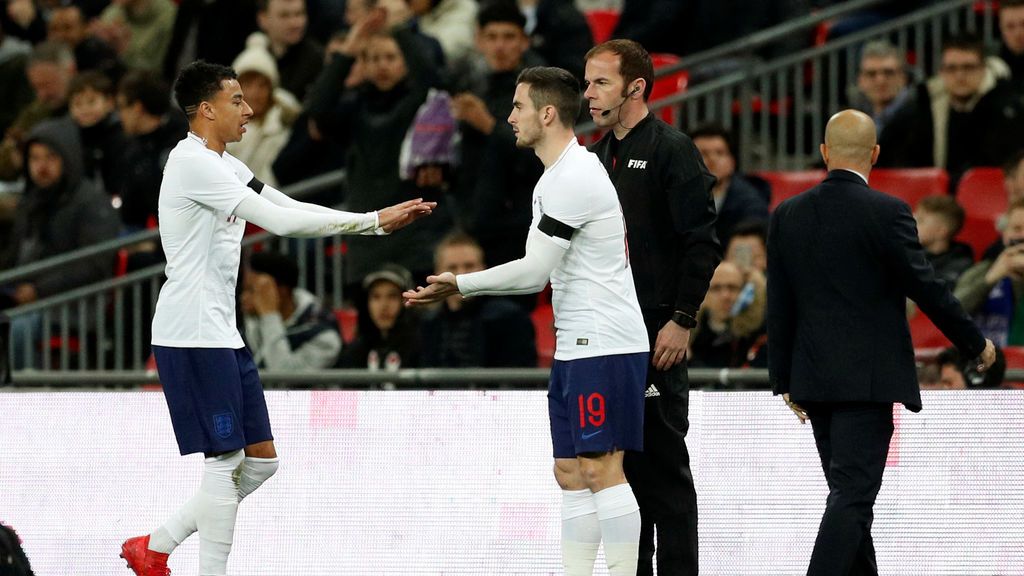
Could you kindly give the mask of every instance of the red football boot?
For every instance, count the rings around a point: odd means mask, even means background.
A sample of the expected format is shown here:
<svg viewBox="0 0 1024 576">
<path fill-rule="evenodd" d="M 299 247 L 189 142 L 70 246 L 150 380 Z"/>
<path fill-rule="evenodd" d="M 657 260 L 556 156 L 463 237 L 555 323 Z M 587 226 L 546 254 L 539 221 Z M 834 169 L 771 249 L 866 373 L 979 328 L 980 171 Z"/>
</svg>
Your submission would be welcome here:
<svg viewBox="0 0 1024 576">
<path fill-rule="evenodd" d="M 127 539 L 122 545 L 122 550 L 120 557 L 126 560 L 130 569 L 138 576 L 170 576 L 171 572 L 167 565 L 169 554 L 148 550 L 150 535 Z"/>
</svg>

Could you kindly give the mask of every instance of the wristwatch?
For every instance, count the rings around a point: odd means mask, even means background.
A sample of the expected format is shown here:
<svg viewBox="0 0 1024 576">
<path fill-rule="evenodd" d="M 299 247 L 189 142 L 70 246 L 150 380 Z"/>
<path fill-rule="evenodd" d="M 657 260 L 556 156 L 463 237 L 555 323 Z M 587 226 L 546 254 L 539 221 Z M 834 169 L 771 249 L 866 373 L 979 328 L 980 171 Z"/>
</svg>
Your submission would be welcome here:
<svg viewBox="0 0 1024 576">
<path fill-rule="evenodd" d="M 671 317 L 671 320 L 680 326 L 686 329 L 691 329 L 697 326 L 697 322 L 696 318 L 680 310 L 676 310 Z"/>
</svg>

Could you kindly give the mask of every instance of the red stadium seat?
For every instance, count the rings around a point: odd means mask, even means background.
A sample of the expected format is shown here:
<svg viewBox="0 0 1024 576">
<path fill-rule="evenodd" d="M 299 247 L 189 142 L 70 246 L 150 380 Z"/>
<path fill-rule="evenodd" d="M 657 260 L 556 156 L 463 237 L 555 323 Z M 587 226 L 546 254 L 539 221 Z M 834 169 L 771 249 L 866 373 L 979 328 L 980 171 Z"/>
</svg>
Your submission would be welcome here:
<svg viewBox="0 0 1024 576">
<path fill-rule="evenodd" d="M 970 245 L 973 249 L 976 258 L 980 258 L 984 251 L 1000 237 L 996 227 L 997 219 L 1006 211 L 1007 205 L 1003 171 L 997 168 L 975 168 L 966 172 L 958 183 L 956 198 L 966 212 L 965 224 L 957 239 Z"/>
<path fill-rule="evenodd" d="M 334 311 L 342 337 L 343 342 L 347 344 L 353 342 L 356 336 L 358 321 L 358 314 L 356 310 L 352 308 L 341 308 Z"/>
<path fill-rule="evenodd" d="M 537 354 L 537 365 L 540 367 L 550 367 L 552 364 L 556 341 L 555 336 L 553 312 L 552 306 L 548 303 L 539 303 L 531 313 L 531 319 L 533 323 L 535 332 L 535 339 Z"/>
<path fill-rule="evenodd" d="M 771 208 L 773 209 L 786 199 L 793 197 L 820 183 L 827 174 L 824 170 L 811 170 L 805 171 L 759 172 L 753 174 L 768 182 L 771 187 Z"/>
<path fill-rule="evenodd" d="M 595 45 L 610 40 L 620 17 L 620 12 L 615 10 L 590 10 L 584 14 L 591 31 Z"/>
<path fill-rule="evenodd" d="M 687 91 L 689 76 L 687 71 L 682 70 L 658 79 L 654 82 L 649 100 L 652 102 Z M 672 54 L 655 53 L 651 55 L 655 71 L 659 69 L 676 63 L 681 58 Z M 678 126 L 677 122 L 678 116 L 676 106 L 670 106 L 660 110 L 660 119 L 673 126 Z"/>
<path fill-rule="evenodd" d="M 934 348 L 946 348 L 951 346 L 950 342 L 939 330 L 924 313 L 918 310 L 914 317 L 909 320 L 912 342 L 915 349 Z"/>
<path fill-rule="evenodd" d="M 944 169 L 936 168 L 916 168 L 914 169 L 880 169 L 872 170 L 870 176 L 870 185 L 875 189 L 900 198 L 909 204 L 912 209 L 916 207 L 917 203 L 923 198 L 930 195 L 948 195 L 948 188 L 949 177 Z"/>
</svg>

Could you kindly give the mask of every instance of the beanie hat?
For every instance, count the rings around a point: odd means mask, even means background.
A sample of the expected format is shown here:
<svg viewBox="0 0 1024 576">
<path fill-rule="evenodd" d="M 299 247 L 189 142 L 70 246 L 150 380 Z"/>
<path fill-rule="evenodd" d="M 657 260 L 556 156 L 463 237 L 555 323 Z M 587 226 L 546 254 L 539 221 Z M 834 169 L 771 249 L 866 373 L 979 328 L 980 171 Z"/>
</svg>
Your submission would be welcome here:
<svg viewBox="0 0 1024 576">
<path fill-rule="evenodd" d="M 279 74 L 276 62 L 269 49 L 269 38 L 261 32 L 254 32 L 246 39 L 246 47 L 233 62 L 232 66 L 239 76 L 247 72 L 255 72 L 263 75 L 269 79 L 273 87 L 277 87 L 279 83 Z"/>
</svg>

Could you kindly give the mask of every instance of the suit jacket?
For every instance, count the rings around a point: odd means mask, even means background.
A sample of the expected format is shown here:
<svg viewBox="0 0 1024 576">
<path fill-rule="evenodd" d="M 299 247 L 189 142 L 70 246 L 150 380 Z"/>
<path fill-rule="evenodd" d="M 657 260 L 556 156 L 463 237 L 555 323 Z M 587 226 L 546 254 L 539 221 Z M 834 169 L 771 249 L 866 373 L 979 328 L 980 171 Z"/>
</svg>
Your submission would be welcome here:
<svg viewBox="0 0 1024 576">
<path fill-rule="evenodd" d="M 794 402 L 898 402 L 915 412 L 922 409 L 911 342 L 904 300 L 909 297 L 969 359 L 978 356 L 984 348 L 984 338 L 958 302 L 936 276 L 921 245 L 910 208 L 904 201 L 869 188 L 857 174 L 843 170 L 831 171 L 823 183 L 779 205 L 771 218 L 768 245 L 768 320 L 770 377 L 776 394 L 789 392 Z"/>
</svg>

